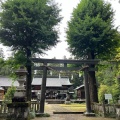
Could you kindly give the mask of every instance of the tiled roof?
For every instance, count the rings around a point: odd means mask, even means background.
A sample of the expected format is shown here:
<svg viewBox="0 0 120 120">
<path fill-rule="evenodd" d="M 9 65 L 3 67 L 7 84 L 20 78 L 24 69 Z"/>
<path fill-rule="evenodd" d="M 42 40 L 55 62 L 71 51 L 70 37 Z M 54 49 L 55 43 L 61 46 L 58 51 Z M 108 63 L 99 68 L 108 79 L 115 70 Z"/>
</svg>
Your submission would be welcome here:
<svg viewBox="0 0 120 120">
<path fill-rule="evenodd" d="M 72 85 L 69 80 L 68 78 L 47 78 L 46 82 L 46 86 L 49 87 L 62 87 L 64 85 Z M 41 85 L 42 83 L 42 78 L 34 78 L 32 82 L 32 85 Z"/>
<path fill-rule="evenodd" d="M 68 78 L 61 78 L 60 80 L 62 85 L 72 85 L 70 82 Z"/>
<path fill-rule="evenodd" d="M 17 81 L 13 82 L 12 79 L 11 79 L 7 77 L 0 77 L 0 86 L 5 87 L 3 86 L 10 87 L 12 85 L 12 81 L 14 86 L 18 86 L 19 84 Z"/>
<path fill-rule="evenodd" d="M 49 87 L 62 87 L 64 85 L 72 85 L 69 80 L 68 78 L 47 78 L 46 82 L 46 86 Z M 7 86 L 5 87 L 10 87 L 12 85 L 12 79 L 11 79 L 7 77 L 0 77 L 0 86 L 2 87 Z M 42 78 L 33 78 L 32 85 L 41 85 L 42 83 Z M 15 81 L 13 84 L 14 86 L 18 86 L 19 85 L 18 81 Z"/>
</svg>

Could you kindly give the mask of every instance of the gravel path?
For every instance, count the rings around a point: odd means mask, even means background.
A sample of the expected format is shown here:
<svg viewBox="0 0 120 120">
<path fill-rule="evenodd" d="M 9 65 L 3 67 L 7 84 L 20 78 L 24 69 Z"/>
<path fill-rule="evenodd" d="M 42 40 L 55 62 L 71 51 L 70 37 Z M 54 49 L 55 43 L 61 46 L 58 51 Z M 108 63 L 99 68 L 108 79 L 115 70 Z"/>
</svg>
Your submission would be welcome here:
<svg viewBox="0 0 120 120">
<path fill-rule="evenodd" d="M 52 115 L 49 117 L 36 118 L 33 120 L 116 120 L 114 119 L 107 118 L 97 117 L 86 117 L 82 115 L 77 115 L 79 114 L 75 115 L 77 114 L 55 114 L 53 115 Z"/>
<path fill-rule="evenodd" d="M 58 105 L 54 104 L 48 104 L 47 106 L 47 110 L 46 108 L 45 113 L 49 113 L 50 115 L 50 117 L 37 117 L 34 119 L 32 120 L 115 120 L 115 118 L 110 118 L 96 117 L 88 117 L 84 116 L 81 114 L 53 114 L 54 111 L 62 111 L 60 110 L 64 111 L 64 109 L 62 108 L 57 104 Z"/>
</svg>

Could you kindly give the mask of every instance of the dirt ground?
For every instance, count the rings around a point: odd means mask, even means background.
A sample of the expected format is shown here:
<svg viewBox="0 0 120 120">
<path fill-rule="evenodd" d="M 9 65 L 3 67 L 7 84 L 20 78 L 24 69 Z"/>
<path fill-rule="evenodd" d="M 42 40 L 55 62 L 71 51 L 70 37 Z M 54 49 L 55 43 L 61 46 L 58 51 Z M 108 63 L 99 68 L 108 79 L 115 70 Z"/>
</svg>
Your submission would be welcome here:
<svg viewBox="0 0 120 120">
<path fill-rule="evenodd" d="M 40 117 L 33 119 L 36 120 L 116 120 L 114 119 L 107 118 L 97 117 L 87 117 L 82 115 L 74 114 L 54 114 L 49 117 L 42 117 L 38 118 Z"/>
<path fill-rule="evenodd" d="M 53 114 L 53 111 L 59 111 L 61 109 L 59 105 L 51 104 L 49 104 L 47 108 L 46 110 L 45 108 L 45 113 L 49 113 L 50 115 L 50 117 L 37 117 L 34 119 L 32 120 L 117 120 L 114 118 L 110 118 L 96 117 L 87 117 L 82 114 Z"/>
</svg>

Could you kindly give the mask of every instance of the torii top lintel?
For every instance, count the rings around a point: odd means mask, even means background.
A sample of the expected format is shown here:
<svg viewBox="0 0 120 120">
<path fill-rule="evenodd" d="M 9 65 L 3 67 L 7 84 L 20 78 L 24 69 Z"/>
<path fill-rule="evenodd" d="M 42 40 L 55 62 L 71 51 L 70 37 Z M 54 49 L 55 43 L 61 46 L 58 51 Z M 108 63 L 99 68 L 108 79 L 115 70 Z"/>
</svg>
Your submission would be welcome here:
<svg viewBox="0 0 120 120">
<path fill-rule="evenodd" d="M 31 60 L 35 63 L 61 63 L 66 64 L 64 63 L 69 64 L 99 64 L 97 63 L 101 60 L 97 59 L 92 60 L 94 59 L 84 60 L 73 60 L 59 59 L 51 59 L 37 58 L 32 58 Z"/>
</svg>

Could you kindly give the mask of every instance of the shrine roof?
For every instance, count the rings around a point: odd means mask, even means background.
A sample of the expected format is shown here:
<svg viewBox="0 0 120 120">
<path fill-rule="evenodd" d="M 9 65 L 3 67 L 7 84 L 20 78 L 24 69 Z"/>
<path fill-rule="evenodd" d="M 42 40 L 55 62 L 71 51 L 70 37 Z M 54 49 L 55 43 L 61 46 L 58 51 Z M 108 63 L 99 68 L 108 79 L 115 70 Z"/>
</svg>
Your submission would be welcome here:
<svg viewBox="0 0 120 120">
<path fill-rule="evenodd" d="M 64 85 L 69 86 L 67 85 L 72 85 L 69 80 L 69 78 L 47 78 L 46 82 L 46 86 L 49 87 L 62 87 Z M 32 85 L 41 85 L 42 83 L 42 78 L 34 78 L 32 82 Z"/>
<path fill-rule="evenodd" d="M 14 81 L 14 83 L 11 78 L 3 76 L 0 76 L 0 86 L 4 87 L 8 87 L 13 86 L 11 85 L 18 86 L 19 85 L 18 81 Z"/>
<path fill-rule="evenodd" d="M 49 87 L 61 87 L 65 85 L 68 86 L 72 85 L 72 83 L 70 83 L 69 78 L 47 78 L 46 82 L 46 86 Z M 13 82 L 12 79 L 8 77 L 0 76 L 0 86 L 3 87 L 9 87 L 13 85 L 15 86 L 19 86 L 19 84 L 17 80 Z M 42 83 L 42 78 L 35 78 L 37 77 L 33 78 L 32 83 L 32 85 L 41 85 Z"/>
</svg>

